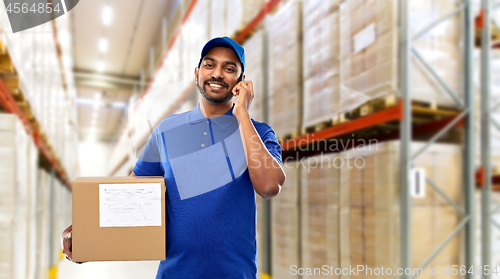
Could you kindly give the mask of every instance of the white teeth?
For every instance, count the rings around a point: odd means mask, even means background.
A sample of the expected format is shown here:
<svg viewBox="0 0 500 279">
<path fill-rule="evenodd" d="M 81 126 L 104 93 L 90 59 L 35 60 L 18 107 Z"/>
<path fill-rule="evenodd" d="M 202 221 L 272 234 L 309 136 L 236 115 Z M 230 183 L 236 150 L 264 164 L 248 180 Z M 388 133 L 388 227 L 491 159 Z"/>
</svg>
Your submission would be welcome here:
<svg viewBox="0 0 500 279">
<path fill-rule="evenodd" d="M 214 87 L 218 87 L 219 88 L 224 87 L 222 85 L 214 84 L 210 84 L 210 86 Z"/>
</svg>

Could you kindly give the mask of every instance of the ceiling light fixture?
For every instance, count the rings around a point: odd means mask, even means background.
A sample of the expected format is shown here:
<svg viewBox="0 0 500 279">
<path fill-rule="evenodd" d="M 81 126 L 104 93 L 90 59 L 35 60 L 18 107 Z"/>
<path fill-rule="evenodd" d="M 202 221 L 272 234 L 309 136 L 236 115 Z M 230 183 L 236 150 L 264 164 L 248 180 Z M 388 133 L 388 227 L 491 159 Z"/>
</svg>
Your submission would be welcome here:
<svg viewBox="0 0 500 279">
<path fill-rule="evenodd" d="M 103 53 L 107 52 L 108 48 L 108 40 L 105 38 L 100 38 L 98 44 L 98 48 L 101 53 Z"/>
<path fill-rule="evenodd" d="M 110 105 L 112 105 L 112 107 L 117 108 L 124 108 L 128 105 L 124 102 L 114 102 Z"/>
<path fill-rule="evenodd" d="M 68 31 L 64 30 L 61 30 L 59 34 L 59 38 L 61 45 L 65 46 L 66 47 L 70 45 L 71 39 L 71 35 Z"/>
<path fill-rule="evenodd" d="M 104 62 L 100 61 L 98 62 L 97 63 L 97 71 L 101 73 L 104 72 L 105 66 Z"/>
<path fill-rule="evenodd" d="M 71 56 L 67 55 L 63 55 L 62 60 L 63 60 L 63 64 L 64 66 L 69 68 L 73 68 L 73 64 L 72 66 L 73 61 Z"/>
<path fill-rule="evenodd" d="M 103 23 L 105 26 L 109 26 L 110 25 L 113 18 L 113 11 L 109 5 L 105 5 L 103 8 L 102 13 L 102 19 Z"/>
</svg>

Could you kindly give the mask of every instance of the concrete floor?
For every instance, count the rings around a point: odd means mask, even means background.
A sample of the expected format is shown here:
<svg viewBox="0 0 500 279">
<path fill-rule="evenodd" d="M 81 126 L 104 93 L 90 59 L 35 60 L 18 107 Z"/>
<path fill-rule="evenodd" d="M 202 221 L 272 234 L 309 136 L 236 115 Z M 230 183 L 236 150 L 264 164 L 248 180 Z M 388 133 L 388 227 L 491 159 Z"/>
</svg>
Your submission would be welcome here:
<svg viewBox="0 0 500 279">
<path fill-rule="evenodd" d="M 58 279 L 107 279 L 111 278 L 124 279 L 135 279 L 139 278 L 144 279 L 155 278 L 157 269 L 160 261 L 120 262 L 92 262 L 81 264 L 75 264 L 66 260 L 62 260 L 59 265 L 58 272 Z"/>
</svg>

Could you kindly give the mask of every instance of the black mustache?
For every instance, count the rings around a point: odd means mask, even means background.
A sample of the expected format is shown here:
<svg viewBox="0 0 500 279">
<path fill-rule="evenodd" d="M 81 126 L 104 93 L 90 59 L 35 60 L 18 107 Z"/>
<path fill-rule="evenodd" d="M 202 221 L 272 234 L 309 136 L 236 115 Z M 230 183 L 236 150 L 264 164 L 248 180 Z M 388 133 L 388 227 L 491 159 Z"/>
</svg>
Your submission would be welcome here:
<svg viewBox="0 0 500 279">
<path fill-rule="evenodd" d="M 204 81 L 204 85 L 206 85 L 210 82 L 216 82 L 222 84 L 226 87 L 229 87 L 228 84 L 223 81 L 224 80 L 218 79 L 212 79 Z"/>
</svg>

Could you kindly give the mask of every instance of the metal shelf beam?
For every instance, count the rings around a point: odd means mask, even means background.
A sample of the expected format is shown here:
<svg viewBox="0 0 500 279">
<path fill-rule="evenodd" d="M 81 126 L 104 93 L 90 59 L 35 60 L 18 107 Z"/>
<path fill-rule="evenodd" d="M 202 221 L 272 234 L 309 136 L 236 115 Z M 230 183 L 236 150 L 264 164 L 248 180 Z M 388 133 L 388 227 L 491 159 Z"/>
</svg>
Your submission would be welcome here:
<svg viewBox="0 0 500 279">
<path fill-rule="evenodd" d="M 492 264 L 492 237 L 491 232 L 492 228 L 491 219 L 492 214 L 491 207 L 491 202 L 492 180 L 488 178 L 492 177 L 491 170 L 491 130 L 492 126 L 491 109 L 491 31 L 491 4 L 489 0 L 481 0 L 481 11 L 482 21 L 486 23 L 481 25 L 481 105 L 481 169 L 482 181 L 480 181 L 482 186 L 481 193 L 481 263 L 483 266 Z M 487 275 L 482 274 L 483 278 L 492 278 L 491 274 Z"/>
<path fill-rule="evenodd" d="M 474 164 L 475 156 L 474 131 L 475 115 L 474 92 L 474 77 L 473 73 L 474 67 L 474 59 L 473 54 L 474 48 L 475 20 L 473 12 L 473 0 L 463 0 L 465 6 L 463 14 L 464 28 L 463 40 L 464 56 L 464 101 L 465 107 L 468 113 L 465 117 L 464 125 L 464 152 L 463 165 L 464 201 L 465 213 L 470 219 L 465 225 L 464 231 L 465 235 L 465 245 L 464 254 L 465 265 L 469 267 L 474 265 L 476 250 L 475 246 L 476 242 L 475 231 L 476 230 L 475 223 L 475 173 Z M 473 278 L 473 274 L 467 273 L 466 278 Z"/>
</svg>

